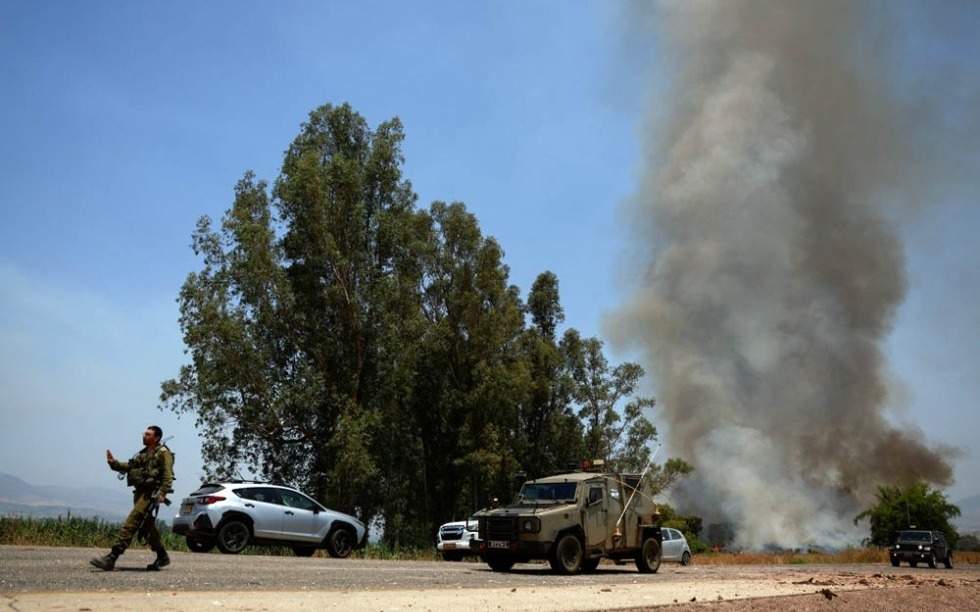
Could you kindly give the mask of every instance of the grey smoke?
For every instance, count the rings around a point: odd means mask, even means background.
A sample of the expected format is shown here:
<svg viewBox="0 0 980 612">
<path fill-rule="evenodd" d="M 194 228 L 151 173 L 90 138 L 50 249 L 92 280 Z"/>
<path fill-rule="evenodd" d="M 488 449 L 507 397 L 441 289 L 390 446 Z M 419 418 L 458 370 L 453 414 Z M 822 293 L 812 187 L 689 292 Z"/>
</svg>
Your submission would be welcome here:
<svg viewBox="0 0 980 612">
<path fill-rule="evenodd" d="M 646 275 L 628 303 L 609 320 L 608 331 L 620 344 L 640 347 L 654 376 L 662 417 L 668 421 L 672 449 L 697 467 L 686 501 L 707 516 L 734 521 L 743 547 L 849 544 L 860 537 L 850 521 L 879 484 L 924 480 L 943 486 L 953 479 L 948 455 L 913 429 L 894 427 L 887 418 L 888 376 L 882 345 L 907 290 L 903 249 L 895 224 L 930 197 L 930 186 L 941 180 L 943 160 L 934 154 L 937 139 L 928 130 L 930 105 L 897 94 L 895 55 L 888 34 L 896 24 L 869 9 L 889 7 L 889 3 L 689 1 L 636 7 L 634 22 L 653 24 L 662 51 L 675 68 L 663 97 L 653 100 L 643 177 L 629 211 Z"/>
</svg>

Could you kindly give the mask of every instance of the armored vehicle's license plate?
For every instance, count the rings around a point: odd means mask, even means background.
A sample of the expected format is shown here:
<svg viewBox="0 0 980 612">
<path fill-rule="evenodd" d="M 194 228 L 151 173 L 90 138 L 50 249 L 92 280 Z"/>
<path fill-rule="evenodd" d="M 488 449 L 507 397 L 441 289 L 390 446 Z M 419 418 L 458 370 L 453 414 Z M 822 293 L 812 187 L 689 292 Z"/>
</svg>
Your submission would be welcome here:
<svg viewBox="0 0 980 612">
<path fill-rule="evenodd" d="M 182 514 L 186 514 L 190 513 L 193 507 L 193 504 L 184 504 L 181 506 L 180 513 Z"/>
<path fill-rule="evenodd" d="M 498 548 L 505 549 L 509 548 L 509 542 L 505 541 L 489 541 L 489 548 Z"/>
</svg>

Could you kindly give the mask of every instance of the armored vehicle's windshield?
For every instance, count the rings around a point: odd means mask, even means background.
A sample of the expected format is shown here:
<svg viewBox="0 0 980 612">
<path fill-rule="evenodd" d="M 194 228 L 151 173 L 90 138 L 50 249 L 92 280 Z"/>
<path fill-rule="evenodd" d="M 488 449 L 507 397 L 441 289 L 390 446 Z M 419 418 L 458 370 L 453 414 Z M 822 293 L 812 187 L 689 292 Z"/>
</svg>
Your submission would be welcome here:
<svg viewBox="0 0 980 612">
<path fill-rule="evenodd" d="M 518 496 L 518 501 L 523 502 L 540 502 L 571 501 L 575 501 L 577 483 L 526 483 L 522 488 Z"/>
<path fill-rule="evenodd" d="M 898 536 L 898 540 L 916 542 L 928 542 L 932 540 L 932 536 L 931 532 L 925 531 L 901 531 Z"/>
</svg>

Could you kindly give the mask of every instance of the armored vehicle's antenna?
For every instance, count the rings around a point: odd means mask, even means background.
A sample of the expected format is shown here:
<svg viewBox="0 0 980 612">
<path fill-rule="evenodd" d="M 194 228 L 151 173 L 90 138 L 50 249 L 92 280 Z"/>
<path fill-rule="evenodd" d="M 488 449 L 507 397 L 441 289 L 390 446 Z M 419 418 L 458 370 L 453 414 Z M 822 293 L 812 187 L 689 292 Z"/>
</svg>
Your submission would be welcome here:
<svg viewBox="0 0 980 612">
<path fill-rule="evenodd" d="M 616 523 L 615 530 L 613 536 L 614 539 L 621 538 L 622 534 L 620 530 L 621 521 L 622 521 L 632 501 L 641 485 L 642 485 L 643 479 L 653 462 L 662 445 L 658 444 L 650 460 L 647 465 L 641 473 L 637 484 L 626 503 L 621 514 Z"/>
</svg>

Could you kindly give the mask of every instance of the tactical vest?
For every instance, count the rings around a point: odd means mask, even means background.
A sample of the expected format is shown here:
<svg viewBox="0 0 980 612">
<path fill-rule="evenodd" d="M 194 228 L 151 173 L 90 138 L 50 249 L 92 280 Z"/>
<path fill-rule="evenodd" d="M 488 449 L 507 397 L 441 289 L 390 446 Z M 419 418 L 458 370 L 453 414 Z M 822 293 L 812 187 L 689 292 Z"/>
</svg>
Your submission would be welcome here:
<svg viewBox="0 0 980 612">
<path fill-rule="evenodd" d="M 151 454 L 144 448 L 131 458 L 128 463 L 127 480 L 127 485 L 134 487 L 139 490 L 157 490 L 163 481 L 163 475 L 164 465 L 160 451 L 165 449 L 173 455 L 169 448 L 164 445 L 157 448 L 155 452 Z"/>
</svg>

